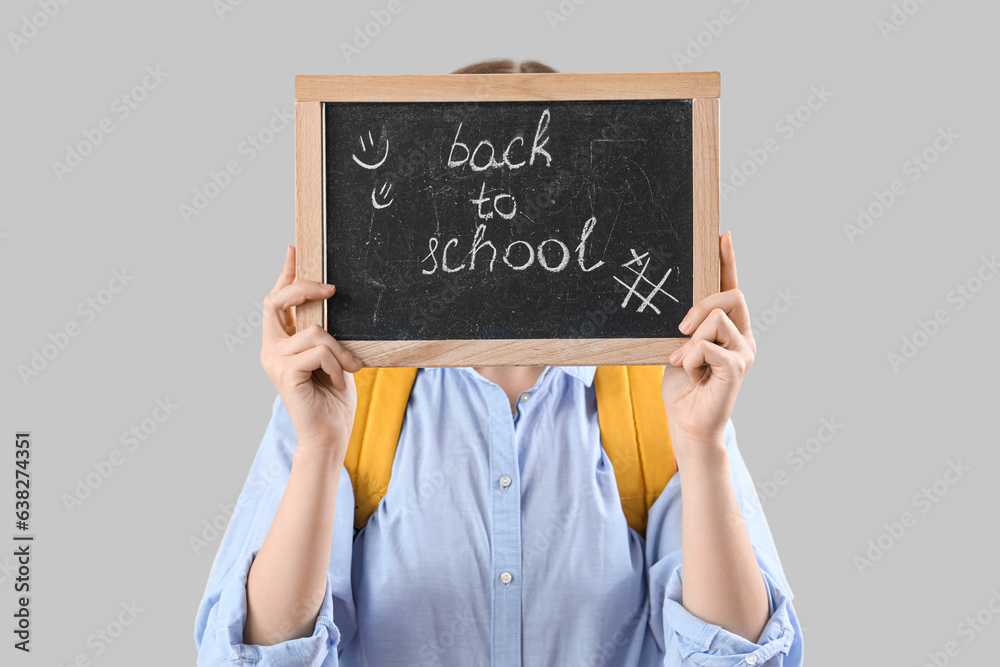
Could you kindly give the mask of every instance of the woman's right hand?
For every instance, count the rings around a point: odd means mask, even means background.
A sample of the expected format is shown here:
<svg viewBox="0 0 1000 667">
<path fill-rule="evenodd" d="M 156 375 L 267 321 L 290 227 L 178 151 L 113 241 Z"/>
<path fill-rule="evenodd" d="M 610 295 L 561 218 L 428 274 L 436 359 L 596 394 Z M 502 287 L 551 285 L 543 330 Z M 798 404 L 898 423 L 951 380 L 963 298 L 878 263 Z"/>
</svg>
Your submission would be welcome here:
<svg viewBox="0 0 1000 667">
<path fill-rule="evenodd" d="M 357 397 L 353 373 L 361 370 L 363 364 L 323 329 L 322 325 L 315 324 L 297 333 L 293 307 L 309 301 L 329 298 L 336 290 L 333 286 L 313 281 L 295 280 L 295 247 L 289 245 L 283 270 L 273 289 L 265 298 L 263 304 L 263 341 L 260 361 L 276 387 L 290 416 L 298 438 L 297 448 L 308 447 L 331 448 L 343 459 L 348 446 L 355 416 Z"/>
</svg>

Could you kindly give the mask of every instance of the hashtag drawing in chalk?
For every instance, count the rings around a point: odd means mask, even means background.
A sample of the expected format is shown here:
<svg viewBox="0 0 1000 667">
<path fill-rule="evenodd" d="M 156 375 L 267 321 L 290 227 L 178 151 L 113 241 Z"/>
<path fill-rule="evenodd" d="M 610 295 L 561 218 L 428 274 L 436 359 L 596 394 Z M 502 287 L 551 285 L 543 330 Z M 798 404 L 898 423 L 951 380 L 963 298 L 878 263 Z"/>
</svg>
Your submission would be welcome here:
<svg viewBox="0 0 1000 667">
<path fill-rule="evenodd" d="M 632 295 L 636 295 L 640 302 L 636 312 L 643 312 L 647 306 L 658 315 L 661 311 L 651 302 L 653 298 L 659 291 L 674 301 L 679 302 L 676 298 L 661 288 L 672 272 L 672 268 L 667 271 L 657 284 L 644 275 L 651 261 L 648 257 L 648 252 L 639 255 L 635 249 L 631 249 L 633 258 L 620 266 L 626 267 L 636 275 L 634 282 L 630 285 L 616 276 L 613 276 L 616 281 L 628 290 L 621 305 L 623 309 L 628 303 Z M 637 289 L 641 281 L 653 286 L 647 296 L 642 296 Z M 632 265 L 641 265 L 641 270 L 637 269 Z"/>
</svg>

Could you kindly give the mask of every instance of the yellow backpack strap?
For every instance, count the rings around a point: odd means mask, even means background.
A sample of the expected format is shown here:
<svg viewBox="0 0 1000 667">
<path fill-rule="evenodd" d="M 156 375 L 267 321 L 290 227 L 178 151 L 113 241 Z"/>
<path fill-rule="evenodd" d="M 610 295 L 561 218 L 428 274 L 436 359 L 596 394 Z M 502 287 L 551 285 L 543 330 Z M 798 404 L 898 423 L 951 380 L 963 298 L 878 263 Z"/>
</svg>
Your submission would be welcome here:
<svg viewBox="0 0 1000 667">
<path fill-rule="evenodd" d="M 365 368 L 354 374 L 358 397 L 356 414 L 350 441 L 344 462 L 352 481 L 356 505 L 355 512 L 355 528 L 360 529 L 365 525 L 387 491 L 395 453 L 409 397 L 417 372 L 417 368 Z"/>
<path fill-rule="evenodd" d="M 664 368 L 660 366 L 607 366 L 597 368 L 594 381 L 602 445 L 613 466 L 624 512 L 629 526 L 645 537 L 648 510 L 677 470 L 673 452 L 661 390 Z"/>
</svg>

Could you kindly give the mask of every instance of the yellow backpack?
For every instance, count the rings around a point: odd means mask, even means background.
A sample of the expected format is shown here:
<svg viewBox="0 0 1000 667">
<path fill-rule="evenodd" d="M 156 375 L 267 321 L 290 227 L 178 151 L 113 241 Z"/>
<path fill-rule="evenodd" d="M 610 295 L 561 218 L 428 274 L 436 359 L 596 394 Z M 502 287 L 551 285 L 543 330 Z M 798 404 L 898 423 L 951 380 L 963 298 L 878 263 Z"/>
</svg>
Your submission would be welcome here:
<svg viewBox="0 0 1000 667">
<path fill-rule="evenodd" d="M 613 467 L 624 513 L 630 526 L 644 537 L 648 510 L 677 470 L 672 448 L 661 391 L 663 366 L 605 366 L 596 368 L 594 383 L 602 445 Z M 409 397 L 418 370 L 414 368 L 366 368 L 354 374 L 358 397 L 356 416 L 344 464 L 352 480 L 356 500 L 355 527 L 359 529 L 365 525 L 387 491 L 395 452 Z"/>
</svg>

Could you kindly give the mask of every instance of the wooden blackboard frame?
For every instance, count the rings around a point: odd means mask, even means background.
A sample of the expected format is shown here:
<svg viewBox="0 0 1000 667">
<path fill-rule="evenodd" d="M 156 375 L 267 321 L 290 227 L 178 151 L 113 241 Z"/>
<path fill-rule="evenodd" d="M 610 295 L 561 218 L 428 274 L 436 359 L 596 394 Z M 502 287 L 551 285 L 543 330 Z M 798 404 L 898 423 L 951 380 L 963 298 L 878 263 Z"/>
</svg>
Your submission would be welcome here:
<svg viewBox="0 0 1000 667">
<path fill-rule="evenodd" d="M 300 75 L 295 78 L 295 118 L 296 268 L 297 278 L 326 282 L 323 102 L 481 102 L 504 101 L 685 99 L 692 101 L 693 213 L 693 303 L 719 291 L 719 99 L 721 87 L 719 72 L 658 72 L 654 73 L 608 73 L 392 75 Z M 432 367 L 534 365 L 659 365 L 688 338 L 682 336 L 667 338 L 613 339 L 603 338 L 581 339 L 338 341 L 370 367 Z M 326 322 L 326 302 L 309 302 L 296 308 L 297 330 Z"/>
</svg>

